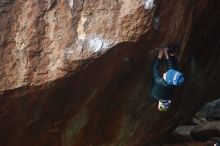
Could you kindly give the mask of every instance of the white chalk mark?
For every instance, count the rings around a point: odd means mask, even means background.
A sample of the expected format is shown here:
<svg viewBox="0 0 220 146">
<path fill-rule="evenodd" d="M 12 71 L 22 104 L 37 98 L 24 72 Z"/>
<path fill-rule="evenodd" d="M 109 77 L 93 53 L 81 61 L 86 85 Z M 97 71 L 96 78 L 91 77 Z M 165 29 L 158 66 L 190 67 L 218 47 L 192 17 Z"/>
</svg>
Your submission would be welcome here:
<svg viewBox="0 0 220 146">
<path fill-rule="evenodd" d="M 103 46 L 103 42 L 100 38 L 96 37 L 97 38 L 94 38 L 90 40 L 89 41 L 90 48 L 95 52 L 97 52 L 101 50 Z"/>
<path fill-rule="evenodd" d="M 99 52 L 103 52 L 107 50 L 111 45 L 109 44 L 111 44 L 110 41 L 107 40 L 100 37 L 95 37 L 93 38 L 88 40 L 89 47 L 92 51 L 96 53 Z"/>
<path fill-rule="evenodd" d="M 147 9 L 151 9 L 155 6 L 154 1 L 155 0 L 145 0 L 145 7 L 143 8 Z"/>
<path fill-rule="evenodd" d="M 71 8 L 73 7 L 73 0 L 68 0 L 68 3 Z"/>
</svg>

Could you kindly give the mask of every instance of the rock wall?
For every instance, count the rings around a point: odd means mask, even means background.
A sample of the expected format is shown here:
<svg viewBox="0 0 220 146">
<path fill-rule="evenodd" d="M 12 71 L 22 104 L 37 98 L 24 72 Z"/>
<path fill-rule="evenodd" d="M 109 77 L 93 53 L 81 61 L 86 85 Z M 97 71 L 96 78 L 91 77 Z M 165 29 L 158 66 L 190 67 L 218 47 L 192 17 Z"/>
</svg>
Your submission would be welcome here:
<svg viewBox="0 0 220 146">
<path fill-rule="evenodd" d="M 2 70 L 1 75 L 2 80 L 0 86 L 0 91 L 4 90 L 18 88 L 22 86 L 33 86 L 43 84 L 61 78 L 67 74 L 77 69 L 79 65 L 91 58 L 94 58 L 94 56 L 102 54 L 117 44 L 128 41 L 136 41 L 140 35 L 145 33 L 150 29 L 149 24 L 152 17 L 152 12 L 147 13 L 143 8 L 143 2 L 130 1 L 126 2 L 122 1 L 121 2 L 117 1 L 108 2 L 102 1 L 75 1 L 71 0 L 67 1 L 48 0 L 36 1 L 31 0 L 25 1 L 19 0 L 13 1 L 5 0 L 0 3 L 1 9 L 1 59 L 2 57 L 1 66 Z"/>
<path fill-rule="evenodd" d="M 113 1 L 95 0 L 43 0 L 39 1 L 29 0 L 0 0 L 0 7 L 0 131 L 0 144 L 6 146 L 105 146 L 125 145 L 130 146 L 144 146 L 156 141 L 172 130 L 176 125 L 189 117 L 205 102 L 219 96 L 218 90 L 220 81 L 219 75 L 220 51 L 219 27 L 220 3 L 216 0 L 191 1 L 181 0 L 142 0 L 138 1 L 117 0 Z M 177 92 L 170 111 L 165 113 L 158 112 L 155 107 L 148 99 L 148 91 L 151 79 L 150 70 L 150 63 L 153 55 L 149 52 L 154 48 L 164 46 L 177 41 L 181 46 L 179 60 L 186 79 L 184 87 Z"/>
</svg>

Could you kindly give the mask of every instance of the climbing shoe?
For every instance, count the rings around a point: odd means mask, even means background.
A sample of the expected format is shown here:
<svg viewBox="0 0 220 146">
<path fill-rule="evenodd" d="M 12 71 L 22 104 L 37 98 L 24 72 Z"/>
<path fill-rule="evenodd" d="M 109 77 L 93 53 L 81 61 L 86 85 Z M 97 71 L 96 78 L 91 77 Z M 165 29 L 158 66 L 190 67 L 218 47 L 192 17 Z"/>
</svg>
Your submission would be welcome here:
<svg viewBox="0 0 220 146">
<path fill-rule="evenodd" d="M 158 105 L 158 110 L 161 111 L 167 111 L 170 106 L 171 102 L 171 100 L 160 99 Z"/>
</svg>

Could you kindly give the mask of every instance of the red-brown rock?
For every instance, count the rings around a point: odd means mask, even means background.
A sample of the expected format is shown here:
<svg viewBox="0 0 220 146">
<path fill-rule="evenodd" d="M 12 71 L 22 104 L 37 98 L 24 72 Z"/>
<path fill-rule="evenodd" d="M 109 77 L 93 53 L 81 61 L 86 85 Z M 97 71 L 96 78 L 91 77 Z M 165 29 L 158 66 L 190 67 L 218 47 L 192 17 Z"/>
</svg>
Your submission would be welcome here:
<svg viewBox="0 0 220 146">
<path fill-rule="evenodd" d="M 220 5 L 219 0 L 194 0 L 177 0 L 155 1 L 153 5 L 151 0 L 145 0 L 149 4 L 145 6 L 144 1 L 124 0 L 74 0 L 0 0 L 0 145 L 5 146 L 114 146 L 118 145 L 133 146 L 142 146 L 158 140 L 172 130 L 179 122 L 189 118 L 198 108 L 202 103 L 215 98 L 219 95 L 220 73 L 219 67 L 220 61 L 219 49 L 220 45 L 219 33 L 220 19 Z M 151 79 L 150 70 L 151 54 L 149 53 L 153 48 L 167 45 L 177 41 L 181 46 L 179 60 L 186 79 L 184 87 L 177 91 L 170 111 L 163 113 L 158 112 L 148 100 L 148 91 Z"/>
</svg>

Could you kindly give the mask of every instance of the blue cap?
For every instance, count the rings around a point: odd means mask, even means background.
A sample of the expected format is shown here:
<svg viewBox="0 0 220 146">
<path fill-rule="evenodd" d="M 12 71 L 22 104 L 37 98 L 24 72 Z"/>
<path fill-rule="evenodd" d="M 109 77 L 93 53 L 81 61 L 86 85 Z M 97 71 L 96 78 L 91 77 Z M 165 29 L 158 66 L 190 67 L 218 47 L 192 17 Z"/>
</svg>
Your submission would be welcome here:
<svg viewBox="0 0 220 146">
<path fill-rule="evenodd" d="M 184 80 L 183 74 L 173 69 L 169 69 L 166 73 L 165 82 L 166 80 L 167 84 L 171 85 L 180 86 L 183 84 Z"/>
</svg>

